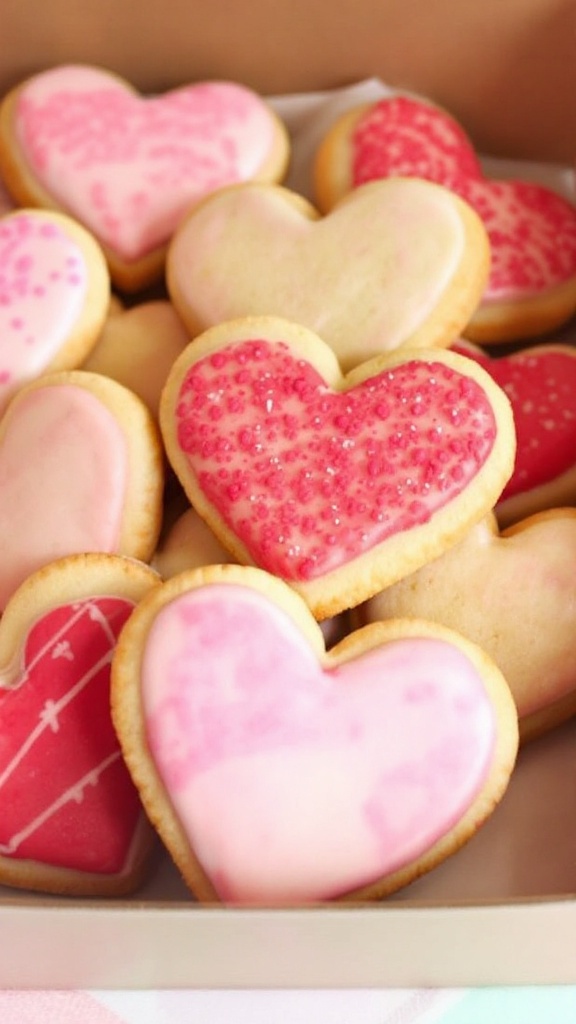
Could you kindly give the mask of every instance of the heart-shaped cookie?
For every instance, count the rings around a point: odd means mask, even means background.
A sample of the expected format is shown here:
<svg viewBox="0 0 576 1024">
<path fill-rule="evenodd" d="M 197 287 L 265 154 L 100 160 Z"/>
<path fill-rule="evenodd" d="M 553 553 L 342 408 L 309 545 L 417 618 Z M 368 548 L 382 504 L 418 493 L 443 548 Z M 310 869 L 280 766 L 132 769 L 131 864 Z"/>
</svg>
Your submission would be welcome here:
<svg viewBox="0 0 576 1024">
<path fill-rule="evenodd" d="M 449 346 L 467 324 L 482 295 L 488 272 L 489 251 L 486 235 L 478 217 L 452 193 L 429 182 L 401 179 L 371 183 L 354 192 L 323 219 L 302 197 L 282 187 L 249 184 L 222 191 L 201 203 L 186 219 L 171 243 L 167 264 L 167 282 L 170 296 L 192 335 L 222 321 L 245 315 L 278 315 L 295 321 L 318 333 L 332 347 L 344 372 L 380 353 L 403 347 Z"/>
<path fill-rule="evenodd" d="M 528 515 L 545 509 L 576 504 L 576 349 L 569 345 L 551 342 L 523 349 L 496 359 L 468 341 L 460 340 L 452 348 L 475 360 L 486 369 L 508 396 L 513 412 L 517 443 L 514 472 L 505 487 L 496 507 L 499 524 L 505 526 Z"/>
<path fill-rule="evenodd" d="M 0 165 L 10 190 L 23 205 L 46 205 L 70 213 L 95 234 L 108 256 L 112 276 L 118 287 L 135 290 L 161 274 L 165 246 L 185 211 L 202 197 L 225 184 L 252 179 L 276 181 L 283 175 L 288 156 L 287 132 L 270 107 L 256 93 L 236 83 L 215 81 L 195 83 L 156 97 L 143 97 L 118 77 L 96 67 L 63 65 L 33 76 L 13 90 L 4 100 L 0 112 Z"/>
<path fill-rule="evenodd" d="M 483 342 L 505 341 L 541 334 L 563 324 L 576 309 L 576 208 L 553 191 L 537 184 L 520 181 L 499 181 L 485 178 L 469 137 L 447 112 L 418 97 L 397 95 L 355 108 L 337 119 L 317 150 L 314 173 L 317 198 L 321 210 L 328 210 L 346 193 L 370 181 L 401 175 L 412 175 L 445 185 L 471 205 L 483 221 L 489 237 L 492 257 L 490 274 L 482 300 L 466 332 L 470 338 Z"/>
<path fill-rule="evenodd" d="M 319 619 L 338 613 L 420 565 L 457 539 L 494 504 L 513 467 L 514 438 L 511 411 L 505 395 L 473 360 L 439 350 L 376 358 L 343 379 L 332 351 L 315 335 L 296 324 L 276 318 L 247 318 L 219 325 L 192 342 L 174 364 L 162 396 L 160 423 L 168 457 L 192 504 L 238 561 L 255 564 L 289 581 L 304 596 Z"/>
<path fill-rule="evenodd" d="M 11 595 L 29 574 L 54 559 L 77 552 L 102 552 L 129 555 L 146 561 L 154 551 L 160 527 L 164 475 L 160 442 L 154 421 L 142 401 L 118 383 L 82 370 L 47 375 L 18 391 L 0 424 L 0 606 L 3 610 Z"/>
<path fill-rule="evenodd" d="M 527 740 L 576 713 L 576 640 L 573 611 L 576 600 L 576 582 L 573 569 L 576 552 L 576 510 L 555 509 L 528 517 L 500 533 L 492 515 L 474 527 L 460 543 L 430 563 L 373 598 L 357 612 L 363 623 L 406 616 L 427 619 L 455 629 L 481 646 L 498 665 L 510 686 L 519 712 L 521 737 Z"/>
<path fill-rule="evenodd" d="M 181 574 L 149 594 L 132 615 L 115 652 L 112 675 L 113 718 L 127 762 L 150 816 L 190 887 L 200 899 L 269 905 L 290 904 L 338 898 L 380 896 L 412 880 L 459 847 L 487 817 L 506 788 L 517 747 L 516 712 L 505 681 L 482 652 L 456 635 L 421 622 L 399 622 L 388 628 L 381 625 L 352 634 L 326 655 L 320 630 L 297 595 L 278 580 L 254 569 L 228 565 Z"/>
<path fill-rule="evenodd" d="M 170 302 L 161 300 L 140 303 L 125 310 L 116 310 L 109 316 L 96 344 L 83 364 L 83 369 L 110 377 L 127 387 L 142 399 L 156 419 L 161 391 L 173 363 L 190 339 L 178 315 Z"/>
<path fill-rule="evenodd" d="M 72 369 L 80 365 L 96 341 L 106 319 L 110 296 L 109 276 L 103 254 L 92 236 L 69 217 L 48 211 L 24 210 L 0 218 L 0 414 L 11 397 L 27 381 L 49 371 Z"/>
<path fill-rule="evenodd" d="M 138 601 L 157 583 L 156 573 L 136 561 L 108 555 L 78 555 L 55 562 L 29 577 L 9 602 L 0 625 L 0 883 L 44 891 L 96 895 L 129 892 L 140 882 L 147 869 L 152 838 L 137 792 L 126 769 L 110 715 L 110 666 L 119 632 Z"/>
</svg>

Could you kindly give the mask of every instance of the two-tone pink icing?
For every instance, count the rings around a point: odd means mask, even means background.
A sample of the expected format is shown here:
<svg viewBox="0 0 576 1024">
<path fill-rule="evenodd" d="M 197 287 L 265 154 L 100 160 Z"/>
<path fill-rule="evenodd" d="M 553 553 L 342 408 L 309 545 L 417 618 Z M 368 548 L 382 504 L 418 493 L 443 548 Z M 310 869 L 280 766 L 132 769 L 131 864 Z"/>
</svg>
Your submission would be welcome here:
<svg viewBox="0 0 576 1024">
<path fill-rule="evenodd" d="M 485 179 L 470 140 L 457 123 L 442 110 L 413 97 L 397 96 L 379 101 L 361 117 L 352 135 L 351 176 L 354 187 L 371 180 L 400 174 L 418 176 L 446 186 L 457 193 L 475 209 L 485 225 L 491 243 L 492 261 L 490 276 L 483 302 L 499 301 L 537 294 L 562 284 L 576 275 L 576 208 L 553 191 L 540 185 L 518 181 L 498 181 Z"/>
<path fill-rule="evenodd" d="M 105 874 L 119 873 L 129 866 L 137 824 L 141 815 L 140 800 L 123 761 L 109 711 L 111 661 L 119 631 L 133 608 L 133 602 L 115 597 L 96 597 L 54 608 L 35 622 L 23 641 L 16 670 L 4 670 L 0 675 L 0 857 L 22 860 L 27 859 L 58 867 Z"/>
<path fill-rule="evenodd" d="M 70 384 L 53 384 L 20 393 L 11 405 L 3 421 L 0 443 L 0 607 L 4 608 L 9 598 L 28 575 L 45 564 L 63 555 L 88 551 L 117 552 L 128 483 L 128 456 L 126 439 L 117 420 L 109 409 L 87 388 Z"/>
<path fill-rule="evenodd" d="M 520 351 L 508 356 L 492 358 L 475 347 L 459 344 L 452 347 L 478 362 L 504 391 L 510 401 L 514 419 L 517 443 L 514 470 L 502 493 L 501 501 L 550 482 L 575 466 L 576 462 L 576 351 L 566 346 L 546 345 Z"/>
<path fill-rule="evenodd" d="M 345 393 L 332 390 L 311 363 L 296 357 L 285 342 L 251 339 L 232 344 L 193 363 L 184 377 L 174 411 L 178 443 L 188 468 L 206 500 L 240 540 L 256 565 L 291 581 L 308 581 L 339 567 L 394 535 L 430 521 L 434 514 L 467 489 L 492 451 L 497 434 L 493 409 L 480 384 L 442 362 L 413 359 L 381 371 Z"/>
<path fill-rule="evenodd" d="M 287 903 L 332 898 L 373 882 L 417 860 L 458 822 L 486 782 L 495 742 L 495 717 L 477 670 L 460 650 L 445 641 L 421 638 L 399 639 L 330 669 L 323 669 L 291 618 L 261 595 L 239 584 L 213 584 L 173 599 L 158 613 L 147 636 L 142 663 L 142 694 L 146 732 L 151 752 L 174 809 L 194 851 L 220 898 L 233 903 Z"/>
<path fill-rule="evenodd" d="M 66 344 L 84 308 L 88 285 L 88 270 L 81 246 L 49 215 L 36 211 L 15 213 L 0 220 L 0 411 L 4 409 L 9 399 L 19 386 L 44 371 L 54 357 Z"/>
<path fill-rule="evenodd" d="M 270 155 L 274 142 L 274 124 L 269 109 L 255 93 L 233 82 L 204 82 L 184 87 L 160 96 L 142 98 L 111 74 L 86 66 L 62 66 L 35 76 L 22 87 L 16 107 L 15 124 L 18 142 L 30 167 L 48 193 L 94 232 L 98 239 L 128 261 L 138 259 L 151 250 L 166 243 L 189 206 L 217 188 L 256 176 Z"/>
</svg>

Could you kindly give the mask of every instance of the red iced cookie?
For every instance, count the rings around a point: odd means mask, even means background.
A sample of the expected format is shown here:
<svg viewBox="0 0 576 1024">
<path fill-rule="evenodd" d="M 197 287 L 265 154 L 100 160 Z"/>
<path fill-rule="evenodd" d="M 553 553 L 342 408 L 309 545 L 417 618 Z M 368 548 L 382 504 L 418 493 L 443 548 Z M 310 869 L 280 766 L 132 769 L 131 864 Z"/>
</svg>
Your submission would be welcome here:
<svg viewBox="0 0 576 1024">
<path fill-rule="evenodd" d="M 153 570 L 132 560 L 106 555 L 79 555 L 57 561 L 29 577 L 9 602 L 0 624 L 0 775 L 0 883 L 43 891 L 94 895 L 123 893 L 133 889 L 146 873 L 152 838 L 137 794 L 125 766 L 110 715 L 110 674 L 112 658 L 119 632 L 138 602 L 158 580 Z"/>
<path fill-rule="evenodd" d="M 332 352 L 316 335 L 293 323 L 272 317 L 243 319 L 219 325 L 193 341 L 175 363 L 163 394 L 160 419 L 167 454 L 192 504 L 238 561 L 253 563 L 289 581 L 306 598 L 317 617 L 324 618 L 358 602 L 413 569 L 454 542 L 495 503 L 511 471 L 515 448 L 510 404 L 488 375 L 470 360 L 437 350 L 376 358 L 344 377 Z"/>
<path fill-rule="evenodd" d="M 452 349 L 474 359 L 488 372 L 508 396 L 513 410 L 517 443 L 514 471 L 495 507 L 500 525 L 506 525 L 529 514 L 549 508 L 576 504 L 576 349 L 568 345 L 548 343 L 521 350 L 510 355 L 494 358 L 466 341 L 459 341 Z"/>
</svg>

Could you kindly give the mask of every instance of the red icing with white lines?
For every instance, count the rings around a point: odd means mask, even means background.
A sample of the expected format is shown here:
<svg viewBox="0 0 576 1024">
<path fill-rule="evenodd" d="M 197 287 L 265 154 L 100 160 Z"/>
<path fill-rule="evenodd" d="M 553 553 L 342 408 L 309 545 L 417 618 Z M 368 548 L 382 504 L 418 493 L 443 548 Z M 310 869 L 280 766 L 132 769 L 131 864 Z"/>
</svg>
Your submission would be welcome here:
<svg viewBox="0 0 576 1024">
<path fill-rule="evenodd" d="M 178 442 L 203 493 L 245 547 L 256 564 L 288 580 L 312 580 L 362 554 L 392 535 L 429 521 L 433 514 L 469 485 L 493 448 L 496 431 L 493 409 L 479 384 L 442 363 L 413 360 L 383 371 L 344 393 L 334 392 L 310 363 L 295 357 L 286 343 L 254 339 L 238 342 L 193 364 L 182 385 L 176 410 Z"/>
<path fill-rule="evenodd" d="M 60 867 L 107 874 L 118 873 L 126 866 L 141 810 L 139 798 L 124 764 L 109 712 L 110 663 L 119 632 L 134 605 L 128 600 L 114 597 L 98 597 L 55 608 L 37 621 L 27 636 L 17 672 L 2 672 L 0 696 L 0 856 L 32 860 Z"/>
<path fill-rule="evenodd" d="M 539 185 L 515 181 L 497 181 L 484 178 L 471 142 L 459 126 L 440 109 L 404 96 L 380 101 L 360 119 L 352 138 L 352 179 L 354 187 L 371 180 L 396 175 L 419 176 L 449 187 L 469 203 L 481 217 L 489 235 L 492 253 L 492 267 L 484 301 L 512 299 L 520 295 L 533 295 L 562 284 L 576 274 L 576 208 L 553 192 Z"/>
</svg>

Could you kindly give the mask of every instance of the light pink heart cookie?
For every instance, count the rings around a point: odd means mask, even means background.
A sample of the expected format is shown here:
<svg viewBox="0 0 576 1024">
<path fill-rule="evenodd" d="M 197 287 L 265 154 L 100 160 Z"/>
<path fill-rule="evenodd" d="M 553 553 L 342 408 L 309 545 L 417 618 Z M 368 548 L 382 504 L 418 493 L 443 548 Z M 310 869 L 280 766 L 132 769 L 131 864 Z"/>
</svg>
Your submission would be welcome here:
<svg viewBox="0 0 576 1024">
<path fill-rule="evenodd" d="M 22 389 L 13 399 L 0 425 L 0 608 L 4 608 L 11 595 L 30 573 L 58 557 L 79 552 L 99 552 L 128 555 L 145 560 L 154 552 L 160 526 L 163 485 L 162 453 L 154 421 L 143 403 L 124 387 L 101 376 L 80 371 L 48 375 Z"/>
<path fill-rule="evenodd" d="M 110 297 L 109 277 L 103 254 L 92 236 L 69 217 L 47 211 L 25 210 L 0 218 L 0 414 L 14 393 L 25 383 L 48 371 L 72 369 L 81 364 L 96 341 L 105 321 Z"/>
<path fill-rule="evenodd" d="M 393 628 L 376 627 L 351 635 L 327 656 L 319 629 L 296 594 L 279 581 L 257 570 L 228 565 L 180 575 L 157 589 L 136 610 L 120 639 L 113 665 L 112 714 L 127 762 L 149 813 L 189 885 L 200 899 L 267 905 L 294 904 L 352 896 L 381 896 L 429 869 L 464 842 L 492 810 L 506 787 L 517 747 L 516 713 L 506 683 L 481 651 L 455 635 L 421 623 L 396 623 Z"/>
<path fill-rule="evenodd" d="M 318 148 L 315 167 L 316 192 L 321 209 L 327 210 L 346 193 L 368 182 L 403 175 L 411 175 L 445 185 L 469 203 L 481 218 L 489 237 L 492 256 L 490 274 L 482 300 L 465 333 L 472 339 L 486 343 L 512 340 L 544 333 L 562 325 L 576 310 L 576 207 L 546 187 L 522 181 L 499 181 L 485 178 L 469 137 L 446 111 L 422 99 L 398 94 L 354 109 L 338 118 Z"/>
<path fill-rule="evenodd" d="M 482 296 L 488 271 L 489 251 L 486 234 L 478 217 L 452 193 L 429 182 L 399 179 L 373 183 L 355 191 L 324 219 L 297 194 L 278 186 L 251 184 L 223 190 L 202 203 L 186 219 L 172 241 L 167 262 L 167 284 L 173 303 L 193 336 L 208 327 L 243 315 L 277 315 L 295 321 L 320 334 L 334 351 L 344 372 L 376 355 L 402 347 L 444 347 L 452 343 L 465 327 Z"/>
<path fill-rule="evenodd" d="M 287 132 L 270 107 L 254 92 L 237 83 L 215 81 L 192 84 L 156 97 L 143 97 L 120 78 L 96 67 L 63 65 L 34 76 L 16 88 L 3 102 L 1 113 L 0 164 L 11 188 L 24 204 L 55 206 L 73 215 L 96 235 L 109 257 L 112 276 L 120 288 L 138 289 L 159 275 L 163 265 L 163 250 L 184 213 L 198 200 L 221 186 L 244 180 L 278 180 L 284 172 L 288 154 Z"/>
<path fill-rule="evenodd" d="M 550 508 L 576 504 L 576 349 L 568 345 L 550 342 L 495 358 L 471 343 L 461 340 L 452 348 L 481 364 L 504 391 L 510 400 L 514 417 L 517 444 L 514 471 L 495 508 L 500 526 L 505 526 L 530 514 Z"/>
<path fill-rule="evenodd" d="M 44 891 L 96 895 L 126 893 L 135 888 L 147 871 L 152 839 L 137 792 L 126 769 L 110 715 L 110 667 L 119 632 L 138 601 L 157 583 L 156 574 L 135 560 L 103 555 L 80 555 L 57 561 L 29 577 L 11 600 L 0 622 L 0 883 Z"/>
<path fill-rule="evenodd" d="M 576 601 L 576 581 L 573 569 L 576 552 L 576 510 L 556 509 L 528 517 L 500 533 L 493 515 L 476 525 L 460 543 L 416 572 L 374 597 L 359 610 L 360 621 L 367 622 L 404 617 L 424 618 L 451 627 L 481 646 L 502 670 L 518 707 L 521 738 L 528 739 L 565 720 L 576 712 L 576 641 L 573 612 Z"/>
<path fill-rule="evenodd" d="M 472 360 L 439 350 L 390 356 L 369 362 L 343 379 L 333 353 L 319 338 L 298 325 L 276 318 L 249 318 L 219 325 L 190 344 L 174 365 L 163 393 L 160 421 L 167 454 L 191 502 L 238 561 L 252 563 L 290 582 L 306 599 L 319 619 L 327 617 L 355 604 L 439 553 L 493 506 L 513 467 L 514 439 L 510 406 L 502 391 Z"/>
</svg>

